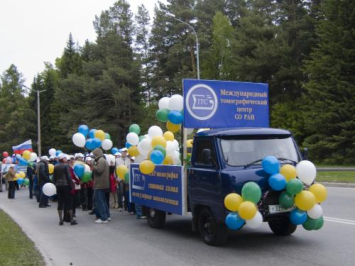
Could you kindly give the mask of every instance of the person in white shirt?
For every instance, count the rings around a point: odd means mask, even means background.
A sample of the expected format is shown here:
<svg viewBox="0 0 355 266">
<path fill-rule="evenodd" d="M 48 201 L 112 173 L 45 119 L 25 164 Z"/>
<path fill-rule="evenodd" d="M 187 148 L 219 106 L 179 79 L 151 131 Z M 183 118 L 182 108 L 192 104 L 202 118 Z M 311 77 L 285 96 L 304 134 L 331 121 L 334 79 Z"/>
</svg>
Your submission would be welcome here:
<svg viewBox="0 0 355 266">
<path fill-rule="evenodd" d="M 121 165 L 124 165 L 129 169 L 131 161 L 128 155 L 128 151 L 127 148 L 122 148 L 120 154 L 118 153 L 115 154 L 116 158 L 116 164 L 115 166 L 116 168 Z M 123 209 L 123 198 L 125 194 L 125 183 L 124 178 L 122 181 L 116 174 L 116 176 L 118 183 L 117 195 L 118 195 L 118 210 L 120 213 Z M 125 201 L 127 200 L 126 198 Z"/>
</svg>

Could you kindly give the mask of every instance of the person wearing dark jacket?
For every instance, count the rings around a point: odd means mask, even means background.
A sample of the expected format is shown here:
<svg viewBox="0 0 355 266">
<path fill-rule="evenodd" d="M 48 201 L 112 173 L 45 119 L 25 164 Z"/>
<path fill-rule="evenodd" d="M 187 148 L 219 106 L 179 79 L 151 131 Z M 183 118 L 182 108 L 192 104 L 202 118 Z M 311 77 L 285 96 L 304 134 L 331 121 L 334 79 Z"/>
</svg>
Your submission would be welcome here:
<svg viewBox="0 0 355 266">
<path fill-rule="evenodd" d="M 54 167 L 53 182 L 57 188 L 57 192 L 58 208 L 57 207 L 59 218 L 59 225 L 63 225 L 63 209 L 68 210 L 71 225 L 76 225 L 77 223 L 73 218 L 73 204 L 72 202 L 73 198 L 71 194 L 71 190 L 74 189 L 74 186 L 70 176 L 69 170 L 69 166 L 67 164 L 65 155 L 59 154 L 59 163 Z"/>
<path fill-rule="evenodd" d="M 35 176 L 34 163 L 32 162 L 30 163 L 29 164 L 27 168 L 27 175 L 26 173 L 28 180 L 29 178 L 29 198 L 32 199 L 33 197 L 34 174 Z"/>
<path fill-rule="evenodd" d="M 37 166 L 38 190 L 39 188 L 40 198 L 39 207 L 42 208 L 50 207 L 50 205 L 48 203 L 48 197 L 44 194 L 42 189 L 45 184 L 50 182 L 48 166 L 49 158 L 46 156 L 42 156 L 40 161 Z"/>
</svg>

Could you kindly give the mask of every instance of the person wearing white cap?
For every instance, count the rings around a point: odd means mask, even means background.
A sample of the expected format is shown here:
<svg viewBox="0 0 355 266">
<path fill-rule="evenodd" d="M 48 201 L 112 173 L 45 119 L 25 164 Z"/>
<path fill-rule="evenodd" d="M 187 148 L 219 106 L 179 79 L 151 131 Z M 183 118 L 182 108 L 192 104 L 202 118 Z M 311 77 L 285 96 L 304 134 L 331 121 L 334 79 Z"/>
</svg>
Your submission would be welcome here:
<svg viewBox="0 0 355 266">
<path fill-rule="evenodd" d="M 125 184 L 124 180 L 120 180 L 120 178 L 118 177 L 116 177 L 118 181 L 118 187 L 117 191 L 118 199 L 118 210 L 120 213 L 123 209 L 123 197 L 126 193 L 125 192 Z M 130 159 L 128 156 L 128 152 L 127 148 L 123 148 L 119 151 L 121 151 L 121 155 L 120 157 L 116 159 L 116 164 L 115 166 L 116 168 L 121 165 L 125 165 L 129 170 L 130 164 Z"/>
<path fill-rule="evenodd" d="M 41 159 L 42 160 L 38 163 L 36 173 L 37 173 L 39 190 L 40 195 L 39 198 L 40 199 L 39 204 L 39 208 L 43 208 L 50 207 L 50 205 L 48 203 L 48 198 L 43 192 L 43 187 L 45 184 L 50 182 L 49 175 L 48 165 L 49 159 L 47 156 L 42 156 Z"/>
</svg>

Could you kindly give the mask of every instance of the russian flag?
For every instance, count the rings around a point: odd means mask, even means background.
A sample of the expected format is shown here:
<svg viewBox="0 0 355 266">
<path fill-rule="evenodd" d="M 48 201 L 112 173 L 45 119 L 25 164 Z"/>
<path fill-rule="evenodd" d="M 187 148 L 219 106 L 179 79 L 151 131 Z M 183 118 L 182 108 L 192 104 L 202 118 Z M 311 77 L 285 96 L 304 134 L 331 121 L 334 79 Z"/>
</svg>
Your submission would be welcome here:
<svg viewBox="0 0 355 266">
<path fill-rule="evenodd" d="M 29 152 L 33 152 L 32 145 L 32 141 L 30 140 L 28 140 L 23 143 L 16 146 L 12 146 L 12 148 L 15 154 L 21 154 L 26 150 L 31 151 Z"/>
</svg>

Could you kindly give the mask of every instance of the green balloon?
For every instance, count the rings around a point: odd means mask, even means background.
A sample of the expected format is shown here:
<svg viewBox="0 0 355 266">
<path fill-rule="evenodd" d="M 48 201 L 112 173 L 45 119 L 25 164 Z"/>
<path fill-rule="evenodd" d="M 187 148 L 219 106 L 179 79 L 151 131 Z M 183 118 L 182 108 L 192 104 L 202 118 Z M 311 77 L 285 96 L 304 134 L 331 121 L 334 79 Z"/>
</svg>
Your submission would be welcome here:
<svg viewBox="0 0 355 266">
<path fill-rule="evenodd" d="M 130 175 L 129 176 L 129 171 L 127 171 L 124 176 L 125 182 L 128 183 L 129 183 Z"/>
<path fill-rule="evenodd" d="M 109 133 L 105 133 L 105 139 L 110 139 L 111 141 L 111 137 Z"/>
<path fill-rule="evenodd" d="M 139 136 L 139 142 L 145 138 L 145 136 Z"/>
<path fill-rule="evenodd" d="M 293 206 L 294 204 L 294 196 L 287 192 L 282 192 L 279 197 L 279 204 L 284 208 L 289 208 Z"/>
<path fill-rule="evenodd" d="M 170 111 L 169 109 L 159 109 L 156 113 L 156 117 L 158 121 L 163 122 L 167 122 L 168 120 L 168 115 Z"/>
<path fill-rule="evenodd" d="M 139 135 L 141 130 L 139 125 L 135 124 L 132 124 L 129 128 L 129 132 L 132 132 L 137 134 L 138 135 Z"/>
<path fill-rule="evenodd" d="M 23 184 L 23 185 L 28 186 L 29 186 L 29 184 L 30 182 L 28 178 L 25 178 Z"/>
<path fill-rule="evenodd" d="M 92 180 L 92 173 L 90 172 L 85 172 L 82 178 L 81 177 L 81 181 L 85 183 L 86 182 L 88 182 Z"/>
<path fill-rule="evenodd" d="M 261 190 L 259 186 L 254 182 L 249 182 L 245 184 L 244 185 L 242 189 L 242 197 L 244 201 L 250 201 L 256 204 L 260 201 L 261 197 Z"/>
<path fill-rule="evenodd" d="M 163 146 L 159 145 L 156 145 L 158 146 L 155 146 L 154 150 L 158 150 L 162 152 L 164 156 L 165 159 L 166 154 L 166 150 Z"/>
<path fill-rule="evenodd" d="M 303 190 L 304 186 L 301 180 L 294 178 L 289 181 L 286 186 L 286 191 L 290 194 L 295 195 L 299 193 Z"/>
<path fill-rule="evenodd" d="M 314 230 L 318 230 L 322 228 L 324 224 L 324 219 L 322 215 L 320 218 L 316 219 L 317 223 L 316 224 L 316 228 L 315 226 Z"/>
<path fill-rule="evenodd" d="M 29 165 L 32 169 L 34 166 L 34 162 L 29 162 L 28 166 Z"/>
<path fill-rule="evenodd" d="M 307 217 L 307 219 L 302 225 L 304 229 L 309 231 L 314 230 L 315 230 L 316 226 L 317 228 L 317 223 L 318 219 L 312 219 L 309 217 Z"/>
</svg>

